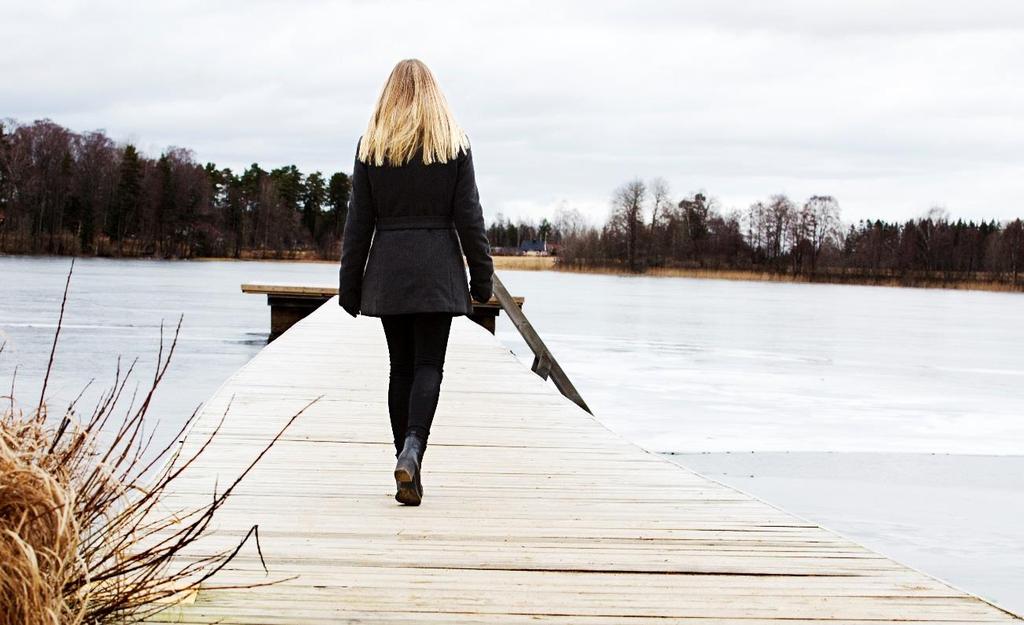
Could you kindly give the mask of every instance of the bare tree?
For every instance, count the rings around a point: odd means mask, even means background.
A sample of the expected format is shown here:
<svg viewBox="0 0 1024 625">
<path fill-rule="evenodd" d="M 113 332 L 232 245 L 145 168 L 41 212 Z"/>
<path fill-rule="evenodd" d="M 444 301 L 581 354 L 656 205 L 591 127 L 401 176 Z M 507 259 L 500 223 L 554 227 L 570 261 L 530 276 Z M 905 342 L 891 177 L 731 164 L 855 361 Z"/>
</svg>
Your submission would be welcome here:
<svg viewBox="0 0 1024 625">
<path fill-rule="evenodd" d="M 796 209 L 795 205 L 787 196 L 780 194 L 772 197 L 769 203 L 769 210 L 771 230 L 771 239 L 773 250 L 773 257 L 777 259 L 781 258 L 785 252 L 793 246 L 793 239 L 787 235 L 792 232 L 792 223 L 795 217 Z"/>
<path fill-rule="evenodd" d="M 767 247 L 767 206 L 762 202 L 759 201 L 752 204 L 749 208 L 746 215 L 747 231 L 747 241 L 750 246 L 752 251 L 756 254 L 765 255 Z M 756 262 L 756 258 L 751 259 Z"/>
<path fill-rule="evenodd" d="M 826 245 L 835 241 L 841 236 L 841 228 L 839 205 L 834 197 L 825 195 L 821 196 L 815 195 L 806 201 L 801 212 L 800 220 L 803 224 L 803 234 L 810 241 L 811 265 L 811 273 L 816 271 L 818 259 L 822 250 Z"/>
<path fill-rule="evenodd" d="M 563 205 L 558 208 L 555 213 L 553 222 L 554 230 L 561 237 L 574 237 L 580 235 L 588 226 L 588 222 L 580 211 L 575 208 L 569 208 Z"/>
<path fill-rule="evenodd" d="M 643 215 L 643 206 L 647 192 L 646 184 L 639 178 L 620 186 L 613 195 L 612 214 L 609 224 L 609 230 L 615 235 L 620 237 L 624 240 L 627 264 L 630 271 L 636 272 L 640 270 L 639 256 L 638 252 L 641 232 L 644 224 Z"/>
<path fill-rule="evenodd" d="M 661 223 L 671 206 L 671 202 L 669 198 L 670 192 L 667 181 L 661 177 L 657 177 L 650 182 L 651 202 L 650 239 L 650 254 L 656 265 L 661 263 L 665 251 L 662 238 L 659 234 L 659 228 L 663 229 Z"/>
</svg>

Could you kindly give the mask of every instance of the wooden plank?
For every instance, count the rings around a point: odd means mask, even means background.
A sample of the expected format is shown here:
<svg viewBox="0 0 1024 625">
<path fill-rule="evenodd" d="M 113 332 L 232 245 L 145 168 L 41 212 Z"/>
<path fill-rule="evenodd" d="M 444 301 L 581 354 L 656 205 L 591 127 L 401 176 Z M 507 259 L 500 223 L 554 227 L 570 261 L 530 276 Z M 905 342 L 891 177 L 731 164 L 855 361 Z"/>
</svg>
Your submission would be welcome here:
<svg viewBox="0 0 1024 625">
<path fill-rule="evenodd" d="M 249 294 L 265 294 L 322 297 L 328 298 L 338 294 L 338 287 L 334 286 L 320 286 L 300 284 L 287 284 L 277 283 L 273 284 L 265 283 L 243 283 L 241 286 L 241 292 Z"/>
<path fill-rule="evenodd" d="M 498 277 L 493 275 L 493 286 L 494 296 L 535 355 L 532 370 L 545 381 L 550 376 L 557 389 L 566 397 L 588 413 L 593 414 L 580 394 L 523 312 L 514 304 L 514 300 Z"/>
<path fill-rule="evenodd" d="M 213 583 L 238 585 L 288 579 L 280 585 L 245 590 L 201 591 L 194 602 L 173 607 L 153 620 L 196 624 L 295 625 L 308 623 L 495 624 L 564 623 L 579 625 L 702 623 L 710 624 L 945 623 L 1021 622 L 1002 610 L 812 524 L 678 466 L 621 439 L 537 377 L 481 328 L 462 318 L 453 325 L 441 399 L 424 462 L 425 503 L 414 509 L 394 502 L 393 449 L 387 413 L 387 353 L 378 319 L 347 317 L 332 300 L 267 347 L 228 380 L 208 403 L 184 446 L 194 450 L 229 411 L 211 448 L 183 477 L 166 501 L 167 510 L 205 503 L 214 486 L 232 478 L 293 413 L 321 396 L 242 484 L 216 519 L 217 530 L 181 558 L 184 562 L 232 544 L 257 523 L 270 575 L 266 575 L 254 550 L 244 551 Z"/>
</svg>

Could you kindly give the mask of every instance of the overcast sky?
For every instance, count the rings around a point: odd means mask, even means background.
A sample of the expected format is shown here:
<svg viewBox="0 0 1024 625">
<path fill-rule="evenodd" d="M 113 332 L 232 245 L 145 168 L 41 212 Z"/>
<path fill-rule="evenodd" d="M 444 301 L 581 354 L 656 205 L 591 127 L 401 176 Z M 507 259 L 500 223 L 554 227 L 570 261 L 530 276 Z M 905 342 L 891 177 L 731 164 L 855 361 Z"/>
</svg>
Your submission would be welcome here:
<svg viewBox="0 0 1024 625">
<path fill-rule="evenodd" d="M 800 201 L 812 194 L 836 195 L 847 222 L 868 216 L 903 220 L 942 205 L 954 216 L 1007 218 L 1024 215 L 1024 0 L 850 0 L 555 2 L 194 1 L 66 2 L 0 0 L 0 115 L 24 122 L 46 117 L 79 131 L 103 128 L 118 141 L 133 141 L 152 156 L 171 145 L 192 148 L 198 160 L 239 169 L 254 161 L 267 168 L 295 162 L 303 171 L 351 171 L 355 145 L 389 69 L 401 58 L 419 57 L 432 67 L 472 142 L 485 213 L 538 218 L 562 206 L 577 207 L 597 223 L 606 217 L 613 188 L 630 178 L 664 177 L 677 197 L 703 189 L 728 210 L 780 192 Z"/>
</svg>

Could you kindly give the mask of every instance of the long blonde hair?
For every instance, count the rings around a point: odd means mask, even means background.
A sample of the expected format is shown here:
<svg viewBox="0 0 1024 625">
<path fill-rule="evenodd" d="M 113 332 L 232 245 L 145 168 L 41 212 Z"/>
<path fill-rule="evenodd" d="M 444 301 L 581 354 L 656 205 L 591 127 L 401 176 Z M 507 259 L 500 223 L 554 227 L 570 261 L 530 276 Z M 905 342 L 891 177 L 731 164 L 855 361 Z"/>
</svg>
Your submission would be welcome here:
<svg viewBox="0 0 1024 625">
<path fill-rule="evenodd" d="M 452 160 L 469 147 L 466 135 L 456 122 L 446 100 L 429 68 L 418 59 L 405 59 L 396 64 L 383 88 L 360 144 L 358 158 L 361 162 L 378 166 L 386 164 L 401 165 L 409 162 L 421 147 L 423 164 L 442 163 Z"/>
</svg>

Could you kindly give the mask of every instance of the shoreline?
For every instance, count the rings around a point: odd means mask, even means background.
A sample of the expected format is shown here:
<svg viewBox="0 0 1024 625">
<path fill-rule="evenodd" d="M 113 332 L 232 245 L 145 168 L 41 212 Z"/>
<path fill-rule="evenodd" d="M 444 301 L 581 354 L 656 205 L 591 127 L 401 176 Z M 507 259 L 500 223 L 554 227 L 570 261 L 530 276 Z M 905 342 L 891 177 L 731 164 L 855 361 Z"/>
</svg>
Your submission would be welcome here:
<svg viewBox="0 0 1024 625">
<path fill-rule="evenodd" d="M 952 290 L 962 290 L 1015 293 L 1024 293 L 1024 284 L 1019 284 L 974 278 L 957 278 L 948 280 L 933 276 L 912 276 L 906 277 L 838 272 L 821 273 L 812 275 L 797 275 L 752 269 L 668 268 L 651 268 L 639 273 L 616 267 L 562 267 L 552 266 L 551 270 L 569 273 L 600 274 L 645 277 L 688 278 L 694 279 L 805 284 L 823 284 Z"/>
<path fill-rule="evenodd" d="M 928 276 L 899 277 L 895 276 L 852 274 L 839 272 L 810 275 L 797 275 L 752 269 L 666 268 L 651 268 L 639 273 L 616 267 L 560 267 L 552 262 L 549 270 L 571 273 L 667 278 L 687 278 L 691 279 L 802 284 L 843 285 L 978 291 L 1016 293 L 1024 293 L 1024 284 L 1014 285 L 1010 283 L 972 278 L 960 278 L 949 280 Z"/>
<path fill-rule="evenodd" d="M 798 275 L 751 269 L 667 268 L 650 268 L 640 273 L 613 266 L 558 266 L 556 256 L 493 256 L 495 268 L 501 270 L 528 271 L 551 271 L 570 273 L 634 277 L 676 278 L 803 284 L 822 284 L 994 292 L 1011 293 L 1024 293 L 1024 285 L 976 278 L 951 279 L 947 280 L 937 276 L 916 276 L 902 277 L 874 274 L 831 272 L 812 275 Z M 336 264 L 340 261 L 306 257 L 265 258 L 246 256 L 240 258 L 205 256 L 183 259 L 164 259 L 140 256 L 116 257 L 84 256 L 79 258 L 108 258 L 116 260 L 158 260 L 204 262 L 255 262 Z M 64 256 L 48 254 L 12 254 L 0 253 L 0 257 L 61 258 Z"/>
</svg>

